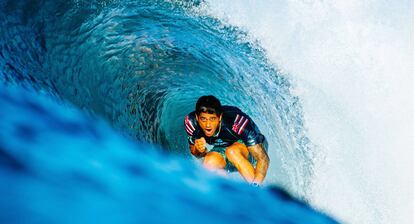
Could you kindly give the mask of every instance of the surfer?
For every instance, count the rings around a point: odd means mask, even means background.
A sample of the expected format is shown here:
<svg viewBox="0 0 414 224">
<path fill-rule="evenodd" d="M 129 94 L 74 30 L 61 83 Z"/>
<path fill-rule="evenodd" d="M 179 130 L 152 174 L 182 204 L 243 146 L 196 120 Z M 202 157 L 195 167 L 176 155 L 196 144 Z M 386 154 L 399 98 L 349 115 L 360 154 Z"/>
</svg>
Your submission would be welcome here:
<svg viewBox="0 0 414 224">
<path fill-rule="evenodd" d="M 269 158 L 267 154 L 267 143 L 265 138 L 249 116 L 242 112 L 239 108 L 231 106 L 222 106 L 220 102 L 216 97 L 210 95 L 200 97 L 197 102 L 195 110 L 186 116 L 184 122 L 185 129 L 187 133 L 190 150 L 193 155 L 198 158 L 204 158 L 203 165 L 211 170 L 225 170 L 229 172 L 238 171 L 247 182 L 255 184 L 260 184 L 264 181 L 268 168 L 269 162 Z"/>
</svg>

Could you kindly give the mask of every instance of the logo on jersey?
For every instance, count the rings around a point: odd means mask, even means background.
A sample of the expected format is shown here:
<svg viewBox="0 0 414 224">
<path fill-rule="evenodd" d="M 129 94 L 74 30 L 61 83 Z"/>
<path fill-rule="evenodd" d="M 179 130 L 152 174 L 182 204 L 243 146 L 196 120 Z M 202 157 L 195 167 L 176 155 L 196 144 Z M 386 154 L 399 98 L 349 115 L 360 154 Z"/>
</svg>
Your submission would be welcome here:
<svg viewBox="0 0 414 224">
<path fill-rule="evenodd" d="M 225 147 L 229 145 L 228 142 L 225 142 L 221 139 L 216 139 L 214 143 L 215 146 L 223 147 L 224 145 Z"/>
<path fill-rule="evenodd" d="M 189 116 L 186 116 L 185 119 L 185 127 L 186 131 L 189 135 L 193 135 L 193 134 L 195 130 L 195 129 L 192 123 L 189 119 Z"/>
<path fill-rule="evenodd" d="M 231 129 L 239 135 L 243 133 L 244 129 L 248 123 L 249 121 L 250 120 L 244 117 L 245 116 L 240 116 L 238 113 L 235 119 L 234 123 Z"/>
</svg>

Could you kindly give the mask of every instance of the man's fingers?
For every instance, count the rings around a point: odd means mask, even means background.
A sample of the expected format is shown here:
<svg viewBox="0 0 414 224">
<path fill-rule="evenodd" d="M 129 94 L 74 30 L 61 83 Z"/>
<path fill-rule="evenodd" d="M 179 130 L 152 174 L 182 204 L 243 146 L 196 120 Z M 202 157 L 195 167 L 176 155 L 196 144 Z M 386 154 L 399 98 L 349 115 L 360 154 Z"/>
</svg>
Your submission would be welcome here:
<svg viewBox="0 0 414 224">
<path fill-rule="evenodd" d="M 201 143 L 199 144 L 198 145 L 199 149 L 203 149 L 205 146 L 205 144 Z"/>
<path fill-rule="evenodd" d="M 201 142 L 206 143 L 206 141 L 204 137 L 202 137 L 200 138 Z"/>
<path fill-rule="evenodd" d="M 196 139 L 195 142 L 195 149 L 201 153 L 204 153 L 206 150 L 206 141 L 204 137 L 199 138 L 201 139 Z"/>
<path fill-rule="evenodd" d="M 196 149 L 200 152 L 204 152 L 205 150 L 205 143 L 199 139 L 201 141 L 196 141 L 195 143 Z"/>
<path fill-rule="evenodd" d="M 195 144 L 198 145 L 200 145 L 201 146 L 206 144 L 206 141 L 203 136 L 202 138 L 198 139 L 195 140 Z"/>
</svg>

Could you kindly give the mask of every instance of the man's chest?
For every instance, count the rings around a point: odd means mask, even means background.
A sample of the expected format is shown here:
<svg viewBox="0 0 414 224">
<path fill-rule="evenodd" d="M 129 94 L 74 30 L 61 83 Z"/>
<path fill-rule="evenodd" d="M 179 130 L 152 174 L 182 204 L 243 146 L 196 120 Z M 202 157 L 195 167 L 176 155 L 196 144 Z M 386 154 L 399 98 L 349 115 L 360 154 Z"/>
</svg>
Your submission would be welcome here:
<svg viewBox="0 0 414 224">
<path fill-rule="evenodd" d="M 226 147 L 232 144 L 238 140 L 235 136 L 230 135 L 220 134 L 220 135 L 216 137 L 206 138 L 206 139 L 207 144 L 217 147 Z"/>
</svg>

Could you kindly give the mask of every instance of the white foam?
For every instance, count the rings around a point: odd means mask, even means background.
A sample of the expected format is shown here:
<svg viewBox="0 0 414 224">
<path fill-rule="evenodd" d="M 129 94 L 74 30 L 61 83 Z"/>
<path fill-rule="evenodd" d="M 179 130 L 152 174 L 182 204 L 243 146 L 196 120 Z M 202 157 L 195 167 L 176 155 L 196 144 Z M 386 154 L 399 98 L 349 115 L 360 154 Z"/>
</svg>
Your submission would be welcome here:
<svg viewBox="0 0 414 224">
<path fill-rule="evenodd" d="M 321 151 L 320 157 L 315 158 L 316 167 L 310 199 L 312 203 L 343 221 L 351 223 L 412 223 L 414 219 L 414 177 L 412 173 L 414 166 L 414 72 L 414 2 L 406 0 L 392 2 L 383 0 L 373 1 L 359 1 L 355 0 L 330 2 L 324 1 L 229 1 L 207 0 L 206 7 L 211 15 L 245 30 L 265 48 L 271 61 L 289 75 L 295 86 L 293 92 L 301 98 L 304 109 L 304 117 L 311 141 L 317 145 L 316 149 Z"/>
</svg>

